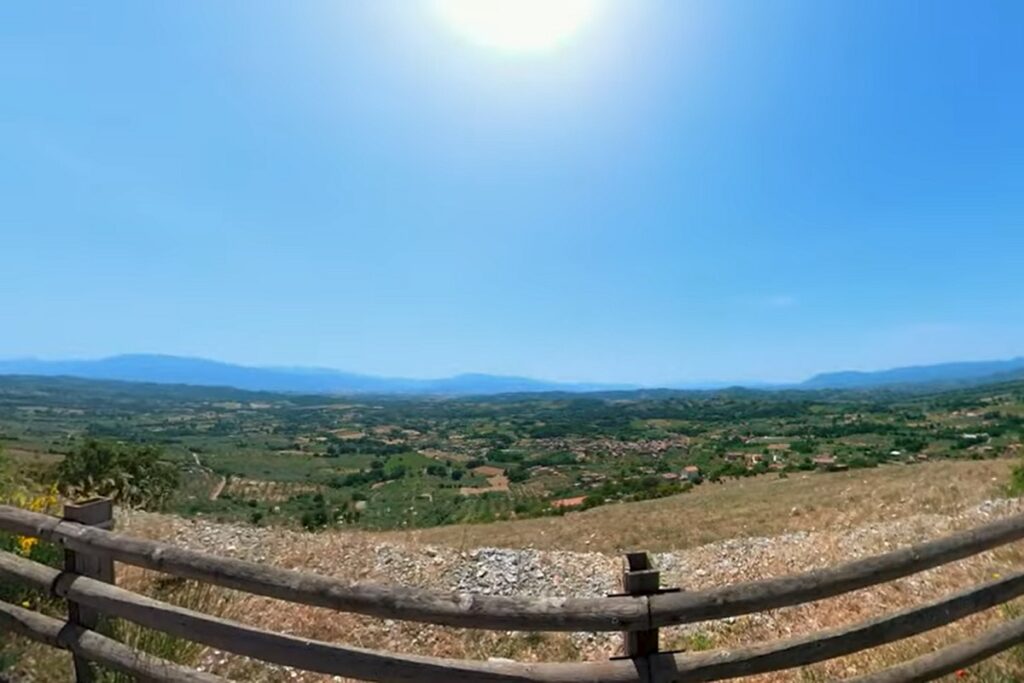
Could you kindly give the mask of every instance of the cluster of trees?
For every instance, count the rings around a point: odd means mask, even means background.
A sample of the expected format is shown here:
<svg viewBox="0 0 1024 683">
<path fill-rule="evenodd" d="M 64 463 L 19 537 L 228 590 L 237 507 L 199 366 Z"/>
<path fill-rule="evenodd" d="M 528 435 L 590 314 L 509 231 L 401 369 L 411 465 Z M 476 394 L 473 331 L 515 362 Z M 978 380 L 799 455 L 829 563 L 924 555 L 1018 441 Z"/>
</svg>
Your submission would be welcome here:
<svg viewBox="0 0 1024 683">
<path fill-rule="evenodd" d="M 368 468 L 364 468 L 359 471 L 333 477 L 327 481 L 328 486 L 336 489 L 364 487 L 376 483 L 401 479 L 410 474 L 409 470 L 404 464 L 393 464 L 389 466 L 381 459 L 374 459 Z M 463 480 L 467 470 L 460 466 L 450 466 L 444 463 L 436 462 L 427 465 L 422 471 L 429 475 L 441 478 L 447 478 L 457 482 Z"/>
<path fill-rule="evenodd" d="M 332 477 L 327 483 L 331 488 L 338 488 L 361 487 L 371 485 L 375 483 L 399 479 L 405 476 L 406 471 L 403 465 L 390 468 L 386 468 L 381 460 L 374 460 L 369 468 L 362 469 L 357 472 Z"/>
<path fill-rule="evenodd" d="M 345 440 L 337 439 L 328 444 L 326 452 L 327 457 L 339 457 L 343 455 L 350 454 L 395 455 L 409 451 L 408 446 L 397 442 L 393 444 L 367 437 L 357 439 Z"/>
<path fill-rule="evenodd" d="M 341 511 L 335 508 L 328 508 L 327 502 L 323 494 L 317 493 L 311 496 L 306 493 L 291 500 L 297 502 L 304 508 L 300 516 L 300 523 L 305 530 L 312 531 L 324 528 L 329 524 L 336 522 L 340 516 Z"/>
<path fill-rule="evenodd" d="M 465 477 L 466 470 L 459 466 L 450 466 L 444 463 L 437 462 L 428 465 L 425 469 L 426 474 L 441 478 L 449 478 L 453 481 L 460 481 Z"/>
<path fill-rule="evenodd" d="M 690 489 L 693 485 L 688 482 L 680 484 L 667 481 L 657 476 L 644 476 L 609 480 L 604 482 L 598 487 L 588 494 L 583 504 L 584 509 L 601 505 L 611 500 L 634 501 L 653 499 L 677 494 Z"/>
</svg>

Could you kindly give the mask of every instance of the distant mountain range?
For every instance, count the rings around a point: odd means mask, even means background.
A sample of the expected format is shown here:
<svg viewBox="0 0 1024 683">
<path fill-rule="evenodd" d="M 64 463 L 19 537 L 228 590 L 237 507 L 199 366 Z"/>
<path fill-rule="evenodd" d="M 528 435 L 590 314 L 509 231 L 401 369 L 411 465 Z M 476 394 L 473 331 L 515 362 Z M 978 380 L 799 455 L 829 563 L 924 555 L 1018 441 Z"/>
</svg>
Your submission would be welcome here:
<svg viewBox="0 0 1024 683">
<path fill-rule="evenodd" d="M 439 379 L 418 379 L 379 377 L 323 368 L 292 368 L 250 367 L 203 359 L 151 354 L 130 354 L 95 360 L 47 360 L 27 359 L 0 361 L 0 375 L 70 376 L 79 378 L 190 385 L 231 387 L 245 390 L 296 393 L 356 393 L 457 396 L 514 393 L 627 391 L 642 388 L 638 385 L 552 382 L 521 377 L 480 374 L 465 374 Z M 1009 360 L 949 363 L 898 368 L 871 372 L 846 371 L 818 374 L 801 383 L 785 385 L 771 385 L 764 383 L 708 383 L 668 386 L 673 389 L 719 389 L 738 385 L 750 388 L 804 390 L 843 389 L 862 389 L 939 384 L 972 384 L 1024 378 L 1024 357 Z"/>
<path fill-rule="evenodd" d="M 902 367 L 879 371 L 867 372 L 848 371 L 818 374 L 797 386 L 803 389 L 821 389 L 872 388 L 888 386 L 929 384 L 958 384 L 1020 379 L 1024 378 L 1024 356 L 1012 359 L 992 361 L 958 362 L 919 366 Z"/>
<path fill-rule="evenodd" d="M 203 359 L 151 354 L 127 354 L 96 360 L 62 360 L 54 361 L 31 359 L 0 361 L 0 375 L 68 376 L 81 378 L 206 386 L 221 386 L 254 391 L 270 391 L 294 393 L 353 393 L 447 395 L 483 395 L 507 393 L 615 391 L 639 388 L 632 385 L 551 382 L 520 377 L 479 374 L 463 374 L 447 378 L 435 379 L 390 378 L 359 374 L 324 368 L 283 368 L 251 367 Z"/>
</svg>

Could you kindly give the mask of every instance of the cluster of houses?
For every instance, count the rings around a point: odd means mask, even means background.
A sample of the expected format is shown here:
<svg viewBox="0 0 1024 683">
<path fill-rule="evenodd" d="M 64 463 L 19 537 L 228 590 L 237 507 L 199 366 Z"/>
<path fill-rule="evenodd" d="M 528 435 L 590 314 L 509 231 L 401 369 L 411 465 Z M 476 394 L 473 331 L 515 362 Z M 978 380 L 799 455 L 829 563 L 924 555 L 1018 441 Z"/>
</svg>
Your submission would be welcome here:
<svg viewBox="0 0 1024 683">
<path fill-rule="evenodd" d="M 758 452 L 727 452 L 723 457 L 727 462 L 736 463 L 744 463 L 749 470 L 763 463 L 768 463 L 768 469 L 772 471 L 782 471 L 788 463 L 788 444 L 772 443 L 767 447 L 768 453 Z M 842 471 L 848 469 L 848 465 L 839 461 L 834 455 L 819 454 L 810 459 L 815 468 L 822 471 Z"/>
<path fill-rule="evenodd" d="M 684 435 L 674 435 L 668 438 L 627 441 L 610 438 L 591 439 L 566 437 L 553 437 L 534 440 L 534 444 L 541 447 L 546 451 L 570 451 L 577 455 L 577 460 L 584 461 L 590 453 L 598 452 L 613 456 L 627 456 L 639 453 L 646 454 L 659 455 L 673 449 L 686 449 L 690 443 L 690 438 Z"/>
<path fill-rule="evenodd" d="M 770 470 L 780 470 L 784 468 L 788 459 L 785 454 L 787 450 L 787 445 L 783 444 L 779 444 L 780 448 L 776 448 L 774 444 L 768 447 L 769 454 L 758 452 L 726 452 L 723 457 L 726 461 L 732 463 L 745 463 L 748 469 L 752 469 L 762 463 L 767 462 Z"/>
</svg>

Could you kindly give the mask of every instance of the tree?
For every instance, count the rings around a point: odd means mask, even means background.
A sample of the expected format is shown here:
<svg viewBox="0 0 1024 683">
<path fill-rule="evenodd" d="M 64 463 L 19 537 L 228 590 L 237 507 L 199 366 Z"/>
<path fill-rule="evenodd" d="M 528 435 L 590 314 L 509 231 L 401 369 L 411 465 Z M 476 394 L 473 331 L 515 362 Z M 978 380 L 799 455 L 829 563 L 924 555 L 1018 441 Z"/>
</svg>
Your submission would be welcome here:
<svg viewBox="0 0 1024 683">
<path fill-rule="evenodd" d="M 515 483 L 520 483 L 526 481 L 529 477 L 529 471 L 525 468 L 521 466 L 517 466 L 510 469 L 507 475 L 510 482 Z"/>
<path fill-rule="evenodd" d="M 89 496 L 101 496 L 110 497 L 122 504 L 135 507 L 160 507 L 178 486 L 179 472 L 174 464 L 161 459 L 162 452 L 159 448 L 151 446 L 103 442 L 90 439 L 70 454 L 59 464 L 57 472 L 58 487 L 66 495 L 78 497 Z"/>
<path fill-rule="evenodd" d="M 794 451 L 801 454 L 810 454 L 814 452 L 816 448 L 816 444 L 811 440 L 805 440 L 798 440 L 794 441 L 790 444 L 790 448 Z"/>
</svg>

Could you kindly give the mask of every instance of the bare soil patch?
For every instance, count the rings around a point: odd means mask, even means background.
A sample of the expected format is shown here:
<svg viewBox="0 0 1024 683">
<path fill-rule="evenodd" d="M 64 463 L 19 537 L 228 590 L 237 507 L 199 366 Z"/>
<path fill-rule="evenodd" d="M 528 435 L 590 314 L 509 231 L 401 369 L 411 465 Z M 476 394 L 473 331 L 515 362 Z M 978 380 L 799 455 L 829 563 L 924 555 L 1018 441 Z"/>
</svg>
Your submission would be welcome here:
<svg viewBox="0 0 1024 683">
<path fill-rule="evenodd" d="M 479 495 L 494 492 L 507 492 L 509 489 L 509 480 L 505 473 L 504 469 L 492 466 L 482 465 L 471 470 L 476 474 L 487 477 L 488 487 L 460 487 L 460 493 L 465 496 L 474 495 Z"/>
</svg>

